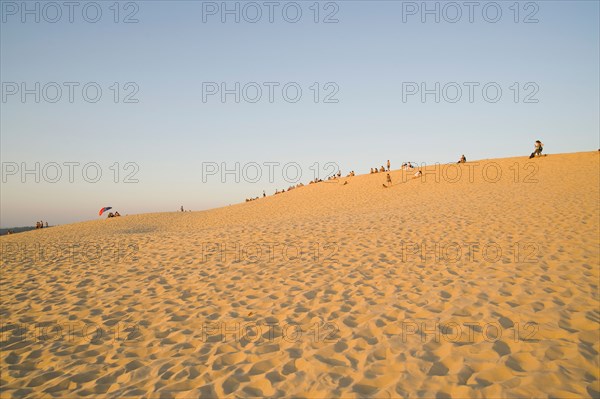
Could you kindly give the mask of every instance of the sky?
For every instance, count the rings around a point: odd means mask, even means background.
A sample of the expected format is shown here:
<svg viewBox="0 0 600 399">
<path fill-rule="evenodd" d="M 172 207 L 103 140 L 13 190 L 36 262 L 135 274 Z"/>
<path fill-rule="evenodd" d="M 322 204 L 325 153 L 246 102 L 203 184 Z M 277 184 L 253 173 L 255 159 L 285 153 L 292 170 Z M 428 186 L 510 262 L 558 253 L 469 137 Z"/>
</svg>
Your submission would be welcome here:
<svg viewBox="0 0 600 399">
<path fill-rule="evenodd" d="M 0 50 L 0 137 L 2 172 L 0 200 L 0 227 L 28 226 L 41 219 L 52 225 L 96 219 L 100 208 L 110 205 L 122 214 L 173 211 L 183 207 L 195 211 L 225 206 L 318 177 L 324 178 L 333 171 L 364 173 L 390 159 L 394 170 L 404 161 L 426 164 L 456 162 L 462 153 L 470 160 L 529 155 L 536 139 L 542 140 L 548 154 L 600 149 L 599 94 L 599 1 L 476 2 L 338 1 L 254 1 L 131 1 L 22 2 L 0 0 Z"/>
</svg>

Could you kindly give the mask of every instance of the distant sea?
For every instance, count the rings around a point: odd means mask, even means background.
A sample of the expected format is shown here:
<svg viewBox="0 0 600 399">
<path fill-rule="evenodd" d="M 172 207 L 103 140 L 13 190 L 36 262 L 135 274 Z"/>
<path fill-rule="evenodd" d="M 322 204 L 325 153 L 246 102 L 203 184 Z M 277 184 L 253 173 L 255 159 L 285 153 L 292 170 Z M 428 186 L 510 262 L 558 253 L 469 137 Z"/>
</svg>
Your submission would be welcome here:
<svg viewBox="0 0 600 399">
<path fill-rule="evenodd" d="M 6 235 L 9 230 L 11 230 L 15 233 L 25 232 L 26 231 L 33 230 L 36 228 L 33 226 L 25 226 L 27 227 L 22 227 L 4 228 L 0 228 L 0 235 L 4 236 L 5 235 Z"/>
</svg>

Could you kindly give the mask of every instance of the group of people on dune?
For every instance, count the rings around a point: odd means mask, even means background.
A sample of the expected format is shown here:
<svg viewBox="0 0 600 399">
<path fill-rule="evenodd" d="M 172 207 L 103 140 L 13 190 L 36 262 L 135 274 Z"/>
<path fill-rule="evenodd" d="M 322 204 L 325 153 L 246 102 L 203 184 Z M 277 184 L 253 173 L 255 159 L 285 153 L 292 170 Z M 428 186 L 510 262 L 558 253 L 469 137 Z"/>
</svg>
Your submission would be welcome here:
<svg viewBox="0 0 600 399">
<path fill-rule="evenodd" d="M 45 226 L 43 221 L 39 221 L 37 222 L 36 223 L 36 229 L 40 229 L 45 227 L 47 228 L 48 226 L 49 228 L 47 220 L 45 223 Z"/>
<path fill-rule="evenodd" d="M 378 169 L 377 167 L 373 168 L 370 169 L 370 174 L 378 173 L 382 173 L 388 171 L 389 173 L 391 166 L 390 160 L 387 160 L 387 169 L 383 166 L 382 166 Z"/>
<path fill-rule="evenodd" d="M 302 187 L 305 185 L 301 182 L 297 184 L 290 186 L 286 189 L 281 189 L 283 190 L 276 189 L 274 195 L 282 194 L 287 191 L 290 191 L 296 188 Z M 338 172 L 328 177 L 326 180 L 327 181 L 335 180 L 341 178 L 341 171 Z M 315 178 L 308 183 L 310 184 L 314 184 L 325 181 L 323 179 L 319 178 Z M 251 202 L 259 199 L 258 195 L 257 197 L 246 198 L 244 202 Z M 355 171 L 350 171 L 345 177 L 351 177 L 355 176 Z M 264 190 L 262 196 L 263 198 L 267 196 Z"/>
<path fill-rule="evenodd" d="M 384 188 L 388 188 L 392 186 L 392 181 L 390 173 L 389 174 L 390 168 L 390 162 L 388 159 L 387 164 L 387 169 L 388 173 L 386 175 L 386 184 L 382 184 Z M 401 170 L 409 171 L 413 169 L 415 169 L 415 165 L 414 165 L 410 162 L 404 162 L 401 166 Z M 423 173 L 419 170 L 414 174 L 413 179 L 420 177 Z M 378 173 L 377 169 L 373 169 L 375 170 L 370 173 Z M 378 171 L 380 172 L 384 172 L 383 167 Z"/>
<path fill-rule="evenodd" d="M 390 175 L 391 165 L 390 160 L 387 160 L 387 168 L 383 166 L 380 167 L 370 168 L 370 174 L 383 173 L 388 172 L 386 175 L 386 184 L 382 184 L 386 189 L 392 185 L 392 180 Z M 536 140 L 534 146 L 534 151 L 528 158 L 533 158 L 536 156 L 542 156 L 543 144 L 540 140 Z M 410 162 L 406 162 L 402 164 L 401 169 L 408 171 L 416 168 L 417 167 Z M 328 177 L 327 180 L 333 180 L 341 178 L 341 171 L 338 171 L 337 173 Z M 457 163 L 465 163 L 468 161 L 463 153 Z M 413 179 L 419 178 L 423 173 L 419 170 L 414 173 Z M 322 179 L 316 178 L 308 184 L 315 184 L 323 181 Z M 304 186 L 300 183 L 295 186 L 289 187 L 287 191 L 289 191 L 297 187 Z M 284 189 L 280 191 L 276 188 L 275 194 L 280 194 L 285 192 L 287 190 Z M 257 200 L 259 197 L 247 198 L 246 202 Z M 355 176 L 354 171 L 352 171 L 345 177 L 350 177 Z M 266 197 L 266 194 L 263 190 L 263 197 Z M 348 184 L 347 180 L 344 185 Z"/>
<path fill-rule="evenodd" d="M 299 183 L 295 185 L 289 186 L 287 190 L 285 189 L 281 189 L 283 190 L 276 189 L 274 195 L 277 195 L 283 193 L 287 191 L 290 191 L 296 188 L 304 186 L 304 184 L 300 182 L 301 183 Z M 259 195 L 256 197 L 250 198 L 246 198 L 246 202 L 251 202 L 260 199 Z M 267 195 L 264 189 L 263 192 L 262 196 L 263 198 L 267 196 Z M 311 184 L 314 182 L 312 181 L 309 183 Z"/>
</svg>

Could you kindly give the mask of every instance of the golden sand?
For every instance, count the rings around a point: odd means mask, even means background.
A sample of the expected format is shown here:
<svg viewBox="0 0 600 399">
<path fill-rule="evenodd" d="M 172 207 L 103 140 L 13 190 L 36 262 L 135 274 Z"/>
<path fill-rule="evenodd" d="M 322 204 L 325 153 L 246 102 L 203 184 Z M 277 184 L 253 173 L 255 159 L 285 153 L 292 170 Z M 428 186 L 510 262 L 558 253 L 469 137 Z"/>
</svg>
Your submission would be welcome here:
<svg viewBox="0 0 600 399">
<path fill-rule="evenodd" d="M 385 189 L 386 173 L 358 176 L 314 184 L 255 201 L 203 212 L 146 214 L 67 225 L 2 237 L 1 296 L 0 313 L 2 320 L 1 397 L 143 396 L 148 397 L 302 396 L 309 397 L 598 397 L 600 391 L 599 360 L 599 152 L 547 156 L 530 160 L 525 157 L 478 161 L 460 165 L 431 166 L 422 178 L 412 179 L 414 171 L 391 171 L 393 186 Z"/>
</svg>

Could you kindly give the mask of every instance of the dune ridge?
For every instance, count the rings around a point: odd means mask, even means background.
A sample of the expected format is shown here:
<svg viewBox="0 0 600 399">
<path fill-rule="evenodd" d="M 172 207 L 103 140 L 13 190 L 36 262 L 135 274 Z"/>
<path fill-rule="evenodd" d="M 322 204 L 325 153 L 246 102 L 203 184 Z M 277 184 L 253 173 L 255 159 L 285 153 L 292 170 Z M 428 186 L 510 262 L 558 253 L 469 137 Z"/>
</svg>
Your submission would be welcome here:
<svg viewBox="0 0 600 399">
<path fill-rule="evenodd" d="M 386 173 L 362 175 L 308 185 L 278 195 L 208 211 L 133 215 L 60 226 L 1 237 L 0 315 L 2 322 L 0 381 L 2 397 L 134 396 L 159 397 L 291 396 L 298 397 L 600 397 L 599 225 L 600 215 L 599 153 L 595 151 L 534 158 L 520 157 L 431 166 L 416 180 L 412 172 L 392 170 L 392 187 L 384 188 Z"/>
</svg>

